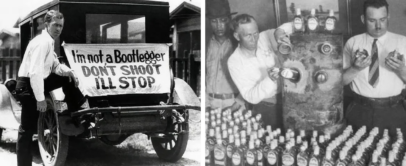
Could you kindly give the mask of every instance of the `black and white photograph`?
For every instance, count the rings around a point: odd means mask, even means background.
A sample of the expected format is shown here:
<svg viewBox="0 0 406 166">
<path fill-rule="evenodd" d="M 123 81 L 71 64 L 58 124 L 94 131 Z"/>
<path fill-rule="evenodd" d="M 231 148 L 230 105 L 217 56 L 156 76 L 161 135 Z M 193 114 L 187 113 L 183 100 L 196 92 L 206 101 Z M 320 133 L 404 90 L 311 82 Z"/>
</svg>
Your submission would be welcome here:
<svg viewBox="0 0 406 166">
<path fill-rule="evenodd" d="M 202 164 L 201 145 L 201 116 L 204 110 L 201 106 L 201 6 L 205 3 L 198 0 L 16 0 L 0 2 L 0 166 L 123 166 L 148 165 L 197 166 Z"/>
<path fill-rule="evenodd" d="M 218 0 L 205 0 L 205 104 L 205 166 L 368 166 L 383 165 L 400 166 L 406 165 L 406 146 L 403 135 L 406 131 L 406 64 L 405 59 L 406 45 L 406 2 L 399 0 Z"/>
</svg>

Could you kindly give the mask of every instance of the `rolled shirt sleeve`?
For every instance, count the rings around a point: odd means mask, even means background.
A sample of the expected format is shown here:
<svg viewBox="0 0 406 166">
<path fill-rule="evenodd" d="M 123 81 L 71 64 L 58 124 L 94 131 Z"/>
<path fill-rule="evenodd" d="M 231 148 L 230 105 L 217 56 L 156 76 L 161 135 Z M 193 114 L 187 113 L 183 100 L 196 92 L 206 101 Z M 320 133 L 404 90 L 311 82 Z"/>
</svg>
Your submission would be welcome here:
<svg viewBox="0 0 406 166">
<path fill-rule="evenodd" d="M 267 75 L 263 77 L 263 73 L 259 69 L 259 65 L 255 65 L 249 62 L 249 60 L 240 59 L 238 55 L 232 55 L 228 62 L 230 74 L 232 78 L 244 99 L 252 104 L 256 104 L 267 98 L 271 98 L 273 96 L 277 93 L 277 86 L 276 82 L 272 81 Z M 272 63 L 274 59 L 270 58 L 265 61 Z M 253 60 L 256 61 L 258 60 Z"/>
<path fill-rule="evenodd" d="M 58 75 L 63 76 L 69 76 L 69 72 L 73 69 L 71 69 L 65 65 L 64 64 L 60 64 L 59 60 L 58 59 L 56 54 L 54 52 L 54 56 L 55 58 L 53 59 L 52 72 Z"/>
</svg>

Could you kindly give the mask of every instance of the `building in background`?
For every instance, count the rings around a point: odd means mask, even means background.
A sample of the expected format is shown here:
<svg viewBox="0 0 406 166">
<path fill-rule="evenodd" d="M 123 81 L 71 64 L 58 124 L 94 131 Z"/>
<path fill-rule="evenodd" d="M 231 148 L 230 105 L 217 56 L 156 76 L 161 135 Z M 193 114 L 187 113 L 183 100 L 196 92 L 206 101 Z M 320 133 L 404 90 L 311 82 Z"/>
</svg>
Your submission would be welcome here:
<svg viewBox="0 0 406 166">
<path fill-rule="evenodd" d="M 173 10 L 170 14 L 170 19 L 172 24 L 171 33 L 172 31 L 173 54 L 172 67 L 173 65 L 175 77 L 177 77 L 185 80 L 200 97 L 201 77 L 201 53 L 200 41 L 201 37 L 201 20 L 200 22 L 201 11 L 200 7 L 193 4 L 185 1 Z"/>
<path fill-rule="evenodd" d="M 14 27 L 8 28 L 4 28 L 0 29 L 0 79 L 0 83 L 4 82 L 7 78 L 12 78 L 16 79 L 17 77 L 18 68 L 19 68 L 21 62 L 20 57 L 21 57 L 20 52 L 20 42 L 19 38 L 20 34 L 20 30 L 17 25 L 18 21 Z"/>
</svg>

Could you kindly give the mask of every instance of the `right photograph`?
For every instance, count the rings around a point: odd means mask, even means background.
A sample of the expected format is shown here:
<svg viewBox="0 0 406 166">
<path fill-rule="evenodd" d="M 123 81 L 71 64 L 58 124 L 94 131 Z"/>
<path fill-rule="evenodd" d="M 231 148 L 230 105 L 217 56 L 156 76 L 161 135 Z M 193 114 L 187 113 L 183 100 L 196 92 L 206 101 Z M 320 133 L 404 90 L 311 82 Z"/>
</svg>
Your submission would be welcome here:
<svg viewBox="0 0 406 166">
<path fill-rule="evenodd" d="M 206 134 L 205 166 L 339 166 L 406 165 L 406 145 L 403 134 L 406 130 L 406 102 L 405 98 L 406 64 L 404 56 L 406 52 L 406 24 L 401 21 L 406 19 L 406 3 L 393 0 L 304 0 L 205 0 L 205 33 L 206 50 L 205 61 L 205 99 L 205 130 Z"/>
</svg>

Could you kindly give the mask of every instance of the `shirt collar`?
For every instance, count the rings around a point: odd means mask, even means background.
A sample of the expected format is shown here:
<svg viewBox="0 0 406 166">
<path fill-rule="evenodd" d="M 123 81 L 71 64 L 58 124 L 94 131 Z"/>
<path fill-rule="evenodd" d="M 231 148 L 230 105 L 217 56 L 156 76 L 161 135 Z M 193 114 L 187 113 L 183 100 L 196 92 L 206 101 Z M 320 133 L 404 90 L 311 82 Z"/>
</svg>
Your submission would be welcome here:
<svg viewBox="0 0 406 166">
<path fill-rule="evenodd" d="M 231 42 L 229 38 L 228 38 L 222 43 L 221 43 L 216 39 L 214 35 L 212 35 L 211 40 L 215 42 L 220 45 L 225 44 L 223 43 Z"/>
<path fill-rule="evenodd" d="M 388 37 L 390 32 L 388 30 L 385 34 L 378 38 L 375 38 L 371 36 L 367 33 L 366 32 L 366 36 L 367 40 L 371 42 L 372 44 L 374 40 L 377 39 L 377 42 L 381 44 L 385 43 L 385 42 Z"/>
<path fill-rule="evenodd" d="M 54 40 L 47 31 L 45 27 L 44 31 L 43 29 L 41 35 L 45 36 L 47 39 L 54 41 Z"/>
</svg>

